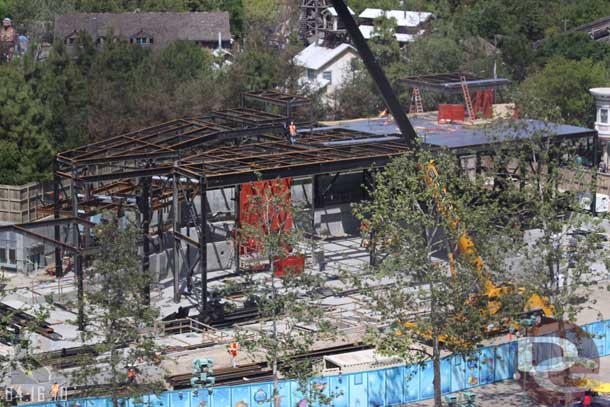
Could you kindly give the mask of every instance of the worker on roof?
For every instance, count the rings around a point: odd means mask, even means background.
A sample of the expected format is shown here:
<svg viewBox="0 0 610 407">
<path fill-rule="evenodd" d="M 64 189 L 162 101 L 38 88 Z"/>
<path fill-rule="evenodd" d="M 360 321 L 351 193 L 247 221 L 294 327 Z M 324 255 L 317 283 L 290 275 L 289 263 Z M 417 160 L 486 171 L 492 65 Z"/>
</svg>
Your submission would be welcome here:
<svg viewBox="0 0 610 407">
<path fill-rule="evenodd" d="M 10 61 L 13 55 L 15 49 L 15 45 L 17 40 L 17 34 L 16 30 L 12 26 L 12 22 L 10 18 L 7 17 L 2 20 L 2 28 L 0 28 L 0 56 L 2 61 L 6 62 Z"/>
<path fill-rule="evenodd" d="M 384 125 L 388 125 L 389 124 L 393 121 L 393 117 L 390 113 L 387 107 L 384 110 L 379 113 L 378 117 L 380 118 L 384 118 L 386 119 L 383 123 Z"/>
<path fill-rule="evenodd" d="M 288 125 L 289 138 L 290 144 L 295 144 L 297 135 L 297 129 L 295 124 L 294 121 L 291 121 L 289 127 Z"/>
</svg>

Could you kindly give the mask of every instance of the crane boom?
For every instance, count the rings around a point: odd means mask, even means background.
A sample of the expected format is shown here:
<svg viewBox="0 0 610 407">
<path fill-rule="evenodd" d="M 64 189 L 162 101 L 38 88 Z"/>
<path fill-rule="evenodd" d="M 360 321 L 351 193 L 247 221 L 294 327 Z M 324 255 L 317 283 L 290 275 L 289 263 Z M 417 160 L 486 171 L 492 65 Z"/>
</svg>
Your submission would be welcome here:
<svg viewBox="0 0 610 407">
<path fill-rule="evenodd" d="M 402 134 L 403 139 L 409 144 L 415 144 L 417 136 L 416 132 L 401 106 L 388 81 L 386 76 L 377 61 L 343 0 L 332 0 L 336 13 L 343 23 L 362 59 L 367 69 L 380 93 L 387 107 L 393 116 Z"/>
</svg>

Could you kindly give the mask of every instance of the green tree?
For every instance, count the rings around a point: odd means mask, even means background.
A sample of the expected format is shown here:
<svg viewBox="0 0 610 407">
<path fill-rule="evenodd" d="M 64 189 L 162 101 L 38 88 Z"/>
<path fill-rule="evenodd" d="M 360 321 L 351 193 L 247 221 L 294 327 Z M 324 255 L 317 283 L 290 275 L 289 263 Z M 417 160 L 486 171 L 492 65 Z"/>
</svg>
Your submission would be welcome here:
<svg viewBox="0 0 610 407">
<path fill-rule="evenodd" d="M 593 41 L 586 33 L 578 32 L 569 32 L 552 36 L 544 41 L 540 48 L 536 51 L 539 64 L 544 65 L 551 57 L 561 56 L 567 59 L 579 61 L 585 59 L 589 59 L 595 62 L 606 62 L 610 53 L 610 44 L 598 41 Z"/>
<path fill-rule="evenodd" d="M 577 61 L 568 60 L 562 57 L 555 57 L 550 59 L 544 69 L 526 79 L 518 88 L 515 98 L 519 111 L 528 117 L 561 122 L 589 127 L 593 124 L 595 109 L 594 99 L 589 92 L 590 87 L 607 86 L 610 76 L 605 66 L 588 59 Z"/>
<path fill-rule="evenodd" d="M 473 255 L 458 251 L 458 242 L 466 232 L 477 242 L 486 242 L 486 250 L 490 250 L 494 233 L 491 215 L 495 209 L 472 204 L 481 189 L 479 183 L 470 181 L 463 175 L 455 157 L 442 153 L 433 157 L 430 153 L 422 151 L 413 156 L 405 156 L 395 159 L 382 171 L 376 174 L 369 200 L 354 207 L 356 216 L 364 226 L 366 240 L 376 262 L 372 270 L 365 270 L 355 280 L 381 321 L 390 321 L 386 329 L 370 331 L 368 338 L 383 354 L 398 355 L 408 362 L 422 362 L 430 357 L 433 361 L 434 373 L 435 406 L 441 407 L 441 349 L 468 353 L 481 339 L 483 329 L 490 321 L 486 301 L 477 301 L 484 289 L 484 282 Z M 423 339 L 432 342 L 431 352 L 418 344 Z M 431 176 L 433 171 L 429 165 L 433 158 L 438 175 Z M 497 257 L 489 266 L 499 264 Z M 480 255 L 484 255 L 485 250 L 479 250 Z"/>
<path fill-rule="evenodd" d="M 335 95 L 338 108 L 336 114 L 338 118 L 344 118 L 349 119 L 354 118 L 375 116 L 385 108 L 384 104 L 369 75 L 360 60 L 354 60 L 345 78 L 343 83 L 337 90 Z"/>
<path fill-rule="evenodd" d="M 179 40 L 162 50 L 160 54 L 160 63 L 167 76 L 173 83 L 186 81 L 199 78 L 205 75 L 210 75 L 212 67 L 212 56 L 209 51 L 200 47 L 191 41 Z"/>
<path fill-rule="evenodd" d="M 80 333 L 84 344 L 86 341 L 92 352 L 78 359 L 79 368 L 72 370 L 72 378 L 76 384 L 92 385 L 93 392 L 100 392 L 94 386 L 103 383 L 109 385 L 107 389 L 111 396 L 115 407 L 119 406 L 119 397 L 131 397 L 161 389 L 158 363 L 162 361 L 153 331 L 153 325 L 158 316 L 158 310 L 145 304 L 143 293 L 152 281 L 150 273 L 142 273 L 139 268 L 139 257 L 137 252 L 138 228 L 127 221 L 104 214 L 104 221 L 94 229 L 95 238 L 100 250 L 95 257 L 93 266 L 87 273 L 86 305 L 87 311 L 86 329 Z M 129 366 L 139 371 L 139 382 L 137 386 L 130 384 L 127 375 Z"/>
<path fill-rule="evenodd" d="M 590 211 L 582 208 L 578 193 L 590 192 L 593 187 L 591 180 L 596 169 L 580 164 L 591 159 L 591 152 L 586 150 L 586 142 L 574 143 L 557 140 L 552 128 L 528 129 L 534 136 L 518 143 L 508 141 L 496 150 L 493 173 L 510 173 L 508 167 L 518 165 L 515 171 L 523 181 L 503 183 L 500 198 L 507 205 L 503 212 L 512 218 L 508 223 L 519 226 L 513 229 L 520 233 L 505 233 L 506 239 L 514 239 L 513 243 L 506 246 L 507 255 L 517 260 L 511 268 L 511 276 L 530 293 L 534 292 L 542 295 L 553 309 L 554 318 L 561 323 L 566 321 L 575 322 L 579 312 L 593 305 L 580 300 L 586 297 L 593 287 L 605 279 L 601 272 L 610 259 L 602 243 L 604 239 L 600 219 L 594 217 Z"/>
<path fill-rule="evenodd" d="M 67 53 L 63 44 L 58 43 L 51 51 L 45 63 L 41 63 L 28 56 L 24 61 L 24 68 L 27 73 L 28 81 L 31 85 L 35 96 L 50 111 L 50 119 L 46 126 L 51 136 L 50 141 L 54 149 L 58 151 L 76 147 L 88 141 L 85 125 L 89 113 L 87 108 L 88 98 L 87 81 L 80 68 Z"/>
<path fill-rule="evenodd" d="M 432 34 L 432 35 L 421 37 L 407 47 L 407 54 L 409 74 L 416 75 L 458 71 L 462 62 L 462 51 L 459 45 L 453 38 Z"/>
<path fill-rule="evenodd" d="M 53 155 L 53 151 L 49 142 L 48 126 L 50 113 L 43 104 L 34 97 L 32 90 L 24 77 L 23 72 L 14 65 L 0 66 L 0 117 L 0 139 L 6 143 L 7 151 L 18 151 L 19 159 L 14 168 L 10 169 L 5 167 L 5 174 L 10 175 L 12 170 L 15 174 L 8 179 L 0 180 L 0 182 L 16 182 L 20 183 L 48 178 Z"/>
<path fill-rule="evenodd" d="M 293 256 L 303 256 L 314 246 L 304 238 L 303 231 L 297 228 L 297 212 L 293 206 L 290 190 L 282 187 L 282 179 L 252 184 L 253 194 L 245 211 L 245 218 L 256 219 L 248 223 L 244 222 L 239 225 L 238 240 L 243 247 L 249 247 L 252 264 L 267 265 L 268 271 L 262 276 L 246 270 L 236 284 L 239 290 L 243 290 L 251 303 L 255 304 L 260 316 L 259 330 L 237 328 L 236 339 L 241 346 L 254 357 L 264 356 L 274 375 L 272 405 L 278 405 L 279 380 L 282 376 L 298 379 L 307 398 L 329 402 L 315 386 L 309 386 L 308 380 L 316 373 L 310 360 L 302 360 L 292 357 L 310 351 L 316 342 L 333 338 L 336 330 L 324 316 L 324 309 L 320 303 L 321 298 L 318 294 L 324 285 L 324 279 L 309 268 L 301 270 L 293 266 L 285 266 L 282 274 L 279 269 L 280 264 Z M 311 329 L 303 329 L 304 325 Z M 256 242 L 253 248 L 251 242 Z"/>
</svg>

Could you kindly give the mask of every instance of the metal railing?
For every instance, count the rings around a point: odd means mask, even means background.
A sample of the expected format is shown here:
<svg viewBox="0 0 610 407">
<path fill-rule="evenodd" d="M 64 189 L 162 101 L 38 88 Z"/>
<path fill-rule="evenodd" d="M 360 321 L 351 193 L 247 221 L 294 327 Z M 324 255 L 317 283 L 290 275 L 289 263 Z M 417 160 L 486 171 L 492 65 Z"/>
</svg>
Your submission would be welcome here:
<svg viewBox="0 0 610 407">
<path fill-rule="evenodd" d="M 220 330 L 191 318 L 187 317 L 168 321 L 159 321 L 157 324 L 158 331 L 161 336 L 168 336 L 186 333 L 197 333 L 202 335 L 202 342 L 229 343 L 232 339 L 230 335 Z"/>
</svg>

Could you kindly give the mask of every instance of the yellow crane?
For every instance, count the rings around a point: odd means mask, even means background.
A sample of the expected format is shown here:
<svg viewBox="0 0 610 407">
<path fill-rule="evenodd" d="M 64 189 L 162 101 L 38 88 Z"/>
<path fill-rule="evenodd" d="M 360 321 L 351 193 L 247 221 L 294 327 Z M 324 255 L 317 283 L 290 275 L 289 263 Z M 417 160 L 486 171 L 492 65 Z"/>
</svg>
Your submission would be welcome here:
<svg viewBox="0 0 610 407">
<path fill-rule="evenodd" d="M 493 283 L 485 271 L 483 261 L 477 251 L 473 241 L 465 229 L 458 237 L 457 251 L 467 259 L 475 268 L 482 280 L 483 293 L 475 297 L 484 296 L 487 300 L 487 313 L 491 316 L 497 315 L 501 311 L 502 305 L 502 297 L 516 292 L 520 295 L 525 295 L 525 288 L 515 287 L 507 284 L 497 285 Z M 438 170 L 433 160 L 430 160 L 423 170 L 426 184 L 433 189 L 432 193 L 437 205 L 437 211 L 445 218 L 452 229 L 457 230 L 460 224 L 459 215 L 455 213 L 450 201 L 447 197 L 447 190 L 445 186 L 439 184 L 438 179 L 439 175 Z M 538 313 L 548 318 L 552 318 L 554 313 L 552 307 L 545 298 L 537 294 L 532 294 L 525 300 L 523 313 L 528 314 Z M 512 326 L 517 327 L 517 322 L 508 319 L 500 326 L 486 328 L 486 334 L 497 333 Z M 453 254 L 449 253 L 448 257 L 451 274 L 456 278 L 457 273 Z M 416 322 L 404 322 L 403 326 L 408 329 L 416 329 Z M 417 332 L 421 336 L 428 339 L 432 336 L 429 332 Z M 460 341 L 459 339 L 443 337 L 440 342 L 455 341 Z M 473 302 L 477 298 L 472 298 Z"/>
</svg>

